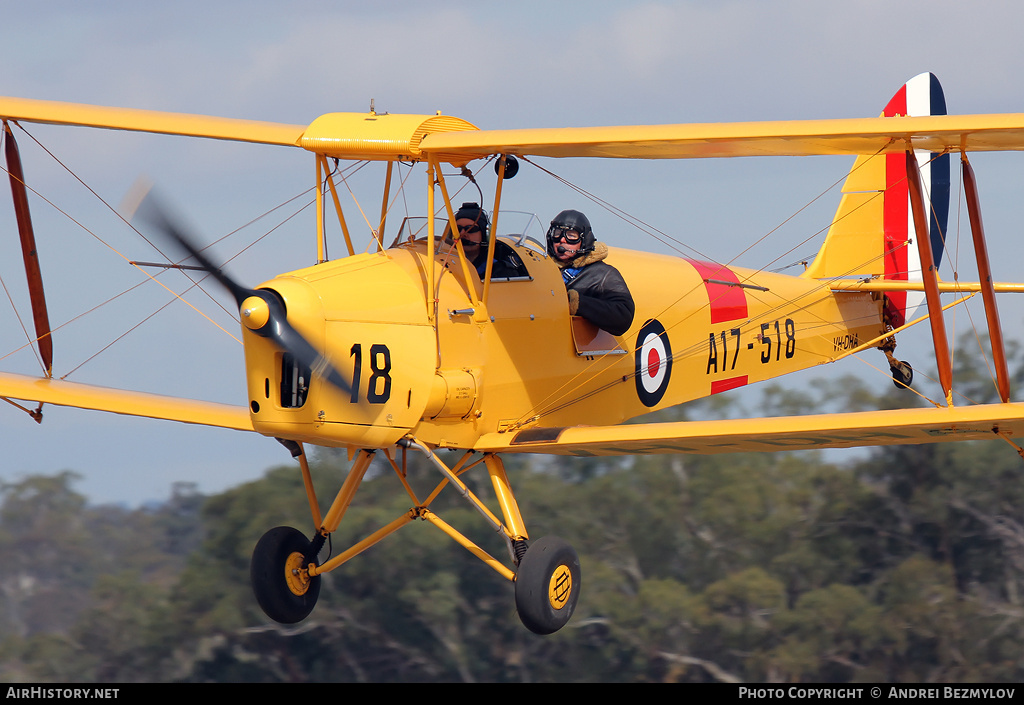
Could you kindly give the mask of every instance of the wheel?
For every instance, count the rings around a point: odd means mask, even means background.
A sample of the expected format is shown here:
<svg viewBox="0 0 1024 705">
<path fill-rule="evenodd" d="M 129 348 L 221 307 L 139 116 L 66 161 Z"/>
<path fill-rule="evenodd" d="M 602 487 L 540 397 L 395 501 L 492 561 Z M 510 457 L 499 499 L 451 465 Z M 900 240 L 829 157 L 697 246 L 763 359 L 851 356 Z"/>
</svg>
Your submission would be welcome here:
<svg viewBox="0 0 1024 705">
<path fill-rule="evenodd" d="M 515 598 L 518 614 L 524 625 L 533 632 L 542 635 L 554 633 L 566 624 L 574 612 L 579 596 L 581 584 L 580 562 L 577 553 L 568 543 L 556 537 L 546 537 L 531 543 L 519 565 L 515 581 Z"/>
<path fill-rule="evenodd" d="M 904 361 L 897 361 L 898 365 L 889 367 L 891 372 L 894 384 L 899 389 L 908 389 L 912 383 L 913 377 L 913 370 L 910 364 Z"/>
<path fill-rule="evenodd" d="M 258 603 L 267 616 L 278 622 L 288 624 L 297 623 L 308 616 L 317 603 L 322 578 L 318 575 L 310 578 L 307 572 L 305 555 L 311 544 L 298 529 L 285 526 L 271 529 L 258 542 L 253 552 L 250 569 L 251 583 Z"/>
</svg>

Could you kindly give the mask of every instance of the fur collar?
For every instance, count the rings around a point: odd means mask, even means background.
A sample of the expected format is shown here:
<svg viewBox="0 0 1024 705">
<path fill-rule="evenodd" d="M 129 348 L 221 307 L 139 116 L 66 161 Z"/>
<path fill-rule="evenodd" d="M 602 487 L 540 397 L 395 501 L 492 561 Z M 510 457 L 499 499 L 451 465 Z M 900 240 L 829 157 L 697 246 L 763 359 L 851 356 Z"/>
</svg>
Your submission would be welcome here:
<svg viewBox="0 0 1024 705">
<path fill-rule="evenodd" d="M 593 250 L 568 262 L 563 262 L 556 260 L 556 264 L 563 269 L 569 267 L 578 268 L 582 268 L 594 263 L 604 260 L 608 254 L 608 247 L 602 242 L 596 242 Z"/>
</svg>

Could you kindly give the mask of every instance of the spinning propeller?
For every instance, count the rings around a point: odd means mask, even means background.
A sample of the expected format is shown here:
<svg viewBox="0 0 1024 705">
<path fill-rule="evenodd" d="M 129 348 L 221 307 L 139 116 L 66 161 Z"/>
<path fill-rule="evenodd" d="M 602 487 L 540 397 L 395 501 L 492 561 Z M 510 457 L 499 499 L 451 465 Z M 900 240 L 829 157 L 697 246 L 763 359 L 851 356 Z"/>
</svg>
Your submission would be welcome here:
<svg viewBox="0 0 1024 705">
<path fill-rule="evenodd" d="M 242 323 L 255 334 L 271 340 L 282 350 L 293 356 L 297 362 L 307 367 L 313 375 L 323 378 L 344 392 L 351 393 L 351 387 L 323 355 L 291 325 L 288 320 L 283 301 L 273 291 L 246 288 L 235 281 L 205 255 L 172 219 L 151 192 L 145 194 L 137 208 L 135 214 L 175 242 L 200 264 L 201 269 L 209 273 L 231 293 L 239 308 Z"/>
</svg>

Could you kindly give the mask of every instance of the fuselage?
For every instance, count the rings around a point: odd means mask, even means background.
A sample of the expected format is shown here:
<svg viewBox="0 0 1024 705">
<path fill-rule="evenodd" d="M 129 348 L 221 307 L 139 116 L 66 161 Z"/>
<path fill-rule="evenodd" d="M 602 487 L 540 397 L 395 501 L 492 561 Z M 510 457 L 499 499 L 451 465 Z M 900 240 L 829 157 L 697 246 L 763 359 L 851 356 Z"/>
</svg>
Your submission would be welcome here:
<svg viewBox="0 0 1024 705">
<path fill-rule="evenodd" d="M 283 297 L 290 322 L 321 350 L 352 387 L 347 392 L 332 386 L 292 362 L 269 342 L 247 333 L 245 339 L 250 411 L 254 426 L 260 433 L 323 445 L 385 448 L 408 434 L 433 446 L 470 448 L 481 434 L 537 426 L 609 425 L 659 409 L 827 362 L 883 332 L 880 302 L 869 293 L 835 293 L 818 281 L 611 247 L 606 261 L 621 271 L 636 304 L 635 319 L 625 335 L 614 337 L 570 316 L 562 274 L 536 241 L 510 241 L 529 269 L 529 278 L 492 281 L 487 294 L 475 270 L 465 271 L 451 254 L 436 254 L 434 268 L 428 267 L 426 242 L 418 239 L 381 252 L 358 255 L 282 275 L 262 285 Z"/>
</svg>

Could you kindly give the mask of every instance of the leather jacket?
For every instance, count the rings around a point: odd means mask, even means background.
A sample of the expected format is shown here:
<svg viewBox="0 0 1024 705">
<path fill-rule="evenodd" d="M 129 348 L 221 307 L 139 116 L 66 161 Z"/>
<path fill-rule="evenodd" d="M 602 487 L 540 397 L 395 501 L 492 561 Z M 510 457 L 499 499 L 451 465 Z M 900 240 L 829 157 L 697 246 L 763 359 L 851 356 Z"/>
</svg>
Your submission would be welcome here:
<svg viewBox="0 0 1024 705">
<path fill-rule="evenodd" d="M 567 263 L 556 262 L 563 272 L 569 298 L 570 314 L 581 316 L 613 335 L 622 335 L 630 328 L 635 312 L 635 305 L 627 285 L 617 269 L 603 261 L 608 256 L 608 247 L 599 241 L 593 250 Z"/>
</svg>

